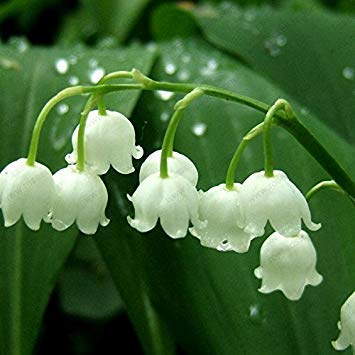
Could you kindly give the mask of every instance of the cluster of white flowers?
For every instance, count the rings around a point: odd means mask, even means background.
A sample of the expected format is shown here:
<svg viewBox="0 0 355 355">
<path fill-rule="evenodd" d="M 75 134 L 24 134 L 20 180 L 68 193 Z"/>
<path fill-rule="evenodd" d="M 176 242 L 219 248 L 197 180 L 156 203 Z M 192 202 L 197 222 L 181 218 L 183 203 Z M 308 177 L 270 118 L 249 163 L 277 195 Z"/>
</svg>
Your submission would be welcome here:
<svg viewBox="0 0 355 355">
<path fill-rule="evenodd" d="M 236 183 L 230 187 L 223 183 L 213 187 L 205 192 L 197 190 L 198 172 L 193 162 L 182 154 L 173 151 L 167 159 L 168 171 L 167 177 L 160 174 L 160 168 L 162 151 L 158 150 L 151 154 L 141 166 L 139 177 L 140 184 L 129 200 L 134 204 L 135 218 L 127 217 L 129 224 L 140 232 L 147 232 L 153 229 L 159 220 L 164 232 L 172 238 L 184 238 L 189 232 L 200 241 L 201 245 L 221 251 L 247 252 L 253 239 L 264 235 L 266 226 L 269 221 L 275 232 L 270 235 L 262 245 L 260 253 L 260 266 L 254 270 L 255 277 L 262 280 L 259 292 L 269 293 L 279 289 L 289 300 L 300 300 L 306 285 L 316 286 L 322 282 L 322 277 L 316 270 L 316 251 L 308 234 L 302 228 L 302 221 L 309 230 L 317 231 L 321 226 L 312 222 L 309 207 L 304 196 L 282 171 L 275 171 L 270 178 L 262 171 L 252 174 L 242 184 Z M 58 231 L 65 230 L 75 222 L 84 234 L 95 234 L 99 225 L 106 226 L 109 222 L 105 214 L 108 198 L 107 190 L 99 175 L 105 174 L 111 166 L 123 175 L 134 172 L 132 157 L 139 159 L 143 154 L 142 148 L 135 145 L 135 131 L 130 121 L 123 115 L 117 112 L 107 111 L 105 115 L 100 115 L 98 111 L 91 111 L 88 116 L 85 134 L 85 167 L 83 171 L 77 169 L 77 158 L 78 126 L 74 131 L 72 139 L 73 152 L 67 155 L 66 160 L 69 165 L 52 175 L 47 167 L 37 162 L 30 164 L 23 158 L 9 164 L 0 174 L 0 203 L 6 227 L 14 225 L 22 216 L 27 226 L 33 230 L 39 230 L 42 219 Z M 333 344 L 334 348 L 340 350 L 350 345 L 355 346 L 355 292 L 341 307 L 340 336 Z"/>
<path fill-rule="evenodd" d="M 105 215 L 108 198 L 107 189 L 99 176 L 107 172 L 111 165 L 117 171 L 124 174 L 128 174 L 133 172 L 132 156 L 137 159 L 141 158 L 143 154 L 142 148 L 135 145 L 135 132 L 132 124 L 125 116 L 117 112 L 107 111 L 105 115 L 100 115 L 98 111 L 91 111 L 88 116 L 85 134 L 85 171 L 80 171 L 76 168 L 78 127 L 74 131 L 72 140 L 73 152 L 66 157 L 68 166 L 56 172 L 53 176 L 48 168 L 41 164 L 28 165 L 26 159 L 22 158 L 7 165 L 0 174 L 0 207 L 3 211 L 5 226 L 10 226 L 16 223 L 22 216 L 28 227 L 33 230 L 38 230 L 42 220 L 51 224 L 54 229 L 62 231 L 71 226 L 75 221 L 80 231 L 86 234 L 94 234 L 97 230 L 99 224 L 106 226 L 110 221 Z"/>
<path fill-rule="evenodd" d="M 161 151 L 156 151 L 148 157 L 141 167 L 139 186 L 130 199 L 135 207 L 135 218 L 128 217 L 129 224 L 141 232 L 146 232 L 154 228 L 159 218 L 163 229 L 171 238 L 184 238 L 188 231 L 199 240 L 203 246 L 223 251 L 247 252 L 253 239 L 264 235 L 264 228 L 269 220 L 275 231 L 262 245 L 260 265 L 255 271 L 255 275 L 263 280 L 260 292 L 267 293 L 280 289 L 290 300 L 297 300 L 301 297 L 306 285 L 318 285 L 322 280 L 322 276 L 316 272 L 316 253 L 308 234 L 300 228 L 302 220 L 309 229 L 314 231 L 320 229 L 320 224 L 313 223 L 308 205 L 302 194 L 283 172 L 275 171 L 273 177 L 266 177 L 263 171 L 251 175 L 241 184 L 236 184 L 230 189 L 224 183 L 213 187 L 206 192 L 196 190 L 198 176 L 196 166 L 185 156 L 174 151 L 168 159 L 169 176 L 163 179 L 159 173 Z M 191 220 L 192 227 L 188 228 Z"/>
</svg>

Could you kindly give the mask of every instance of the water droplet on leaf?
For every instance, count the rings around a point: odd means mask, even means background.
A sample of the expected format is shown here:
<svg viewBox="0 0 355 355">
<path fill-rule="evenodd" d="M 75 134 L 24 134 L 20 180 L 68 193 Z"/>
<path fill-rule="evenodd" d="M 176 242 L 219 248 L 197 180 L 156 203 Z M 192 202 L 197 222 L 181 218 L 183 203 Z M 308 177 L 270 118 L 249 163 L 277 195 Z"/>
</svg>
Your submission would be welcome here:
<svg viewBox="0 0 355 355">
<path fill-rule="evenodd" d="M 58 73 L 63 75 L 67 73 L 69 69 L 69 64 L 67 60 L 63 58 L 60 58 L 56 60 L 55 64 L 55 68 Z"/>
<path fill-rule="evenodd" d="M 175 74 L 175 73 L 177 69 L 175 64 L 171 63 L 167 63 L 165 66 L 165 71 L 168 75 L 172 75 Z"/>
<path fill-rule="evenodd" d="M 342 72 L 343 77 L 348 80 L 353 80 L 355 75 L 355 73 L 354 68 L 350 67 L 345 67 Z"/>
<path fill-rule="evenodd" d="M 93 84 L 97 84 L 105 74 L 105 70 L 102 68 L 100 67 L 95 69 L 91 72 L 90 73 L 90 80 Z"/>
<path fill-rule="evenodd" d="M 66 114 L 69 110 L 69 106 L 65 103 L 62 103 L 57 106 L 57 110 L 56 110 L 58 114 L 62 115 Z"/>
<path fill-rule="evenodd" d="M 198 122 L 193 125 L 192 130 L 193 134 L 197 136 L 203 136 L 205 133 L 207 129 L 207 125 L 205 123 L 201 122 Z"/>
<path fill-rule="evenodd" d="M 164 101 L 168 101 L 169 100 L 174 96 L 174 92 L 165 91 L 161 90 L 157 90 L 159 91 L 155 91 L 155 95 L 160 99 Z"/>
</svg>

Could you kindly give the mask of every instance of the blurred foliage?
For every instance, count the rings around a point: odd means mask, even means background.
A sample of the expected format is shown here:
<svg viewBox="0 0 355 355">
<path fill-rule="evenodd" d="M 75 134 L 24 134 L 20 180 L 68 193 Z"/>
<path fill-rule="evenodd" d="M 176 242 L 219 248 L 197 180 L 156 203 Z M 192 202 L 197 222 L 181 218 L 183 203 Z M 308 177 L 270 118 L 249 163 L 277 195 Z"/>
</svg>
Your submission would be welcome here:
<svg viewBox="0 0 355 355">
<path fill-rule="evenodd" d="M 124 217 L 133 211 L 124 196 L 127 192 L 132 193 L 137 185 L 137 176 L 124 177 L 111 173 L 104 177 L 111 196 L 109 210 L 112 224 L 92 238 L 79 236 L 74 226 L 67 234 L 57 234 L 44 227 L 39 234 L 29 232 L 21 223 L 6 232 L 1 226 L 0 279 L 0 355 L 12 355 L 15 342 L 28 355 L 40 333 L 36 350 L 38 354 L 71 352 L 78 354 L 110 353 L 103 334 L 112 332 L 110 341 L 115 346 L 137 340 L 123 330 L 130 327 L 122 314 L 126 311 L 147 354 L 172 354 L 172 338 L 186 353 L 203 354 L 248 354 L 334 354 L 328 340 L 335 338 L 339 306 L 353 287 L 354 274 L 352 232 L 350 203 L 327 192 L 312 204 L 318 219 L 326 222 L 314 241 L 319 251 L 319 269 L 327 279 L 318 289 L 308 288 L 305 297 L 299 303 L 290 303 L 277 293 L 265 297 L 257 293 L 257 282 L 250 273 L 258 262 L 259 239 L 247 256 L 220 253 L 202 248 L 190 237 L 183 241 L 172 242 L 158 229 L 143 236 L 128 228 Z M 108 71 L 137 67 L 161 80 L 205 82 L 232 89 L 270 103 L 280 96 L 287 98 L 294 104 L 302 119 L 349 171 L 354 172 L 353 149 L 353 81 L 344 77 L 342 70 L 355 65 L 353 40 L 355 0 L 237 0 L 231 1 L 97 0 L 8 0 L 0 2 L 0 39 L 7 44 L 0 47 L 0 112 L 2 117 L 1 166 L 25 153 L 31 126 L 40 108 L 52 94 L 75 81 L 88 85 L 94 71 L 100 67 Z M 246 130 L 261 119 L 261 115 L 244 107 L 203 99 L 203 104 L 191 107 L 188 122 L 183 121 L 177 137 L 177 149 L 191 157 L 201 172 L 200 188 L 207 188 L 222 181 L 225 168 L 237 141 Z M 160 146 L 168 115 L 179 94 L 166 101 L 151 93 L 137 94 L 126 93 L 109 96 L 108 105 L 134 118 L 138 139 L 149 153 Z M 68 101 L 70 110 L 61 121 L 59 111 L 53 112 L 44 131 L 39 154 L 53 170 L 64 164 L 62 157 L 69 149 L 69 139 L 83 104 L 82 99 L 72 99 Z M 274 132 L 281 144 L 276 147 L 278 165 L 287 171 L 304 191 L 316 180 L 328 177 L 295 141 L 282 132 Z M 248 150 L 241 164 L 241 179 L 262 166 L 260 145 Z M 55 63 L 60 57 L 73 62 L 64 76 L 55 71 Z M 193 131 L 194 124 L 206 124 L 204 137 L 197 137 Z M 54 288 L 53 294 L 40 331 L 41 318 Z M 52 49 L 32 49 L 30 44 L 46 45 Z M 131 344 L 131 352 L 141 352 L 140 348 Z M 152 51 L 154 41 L 158 43 L 158 52 Z M 14 337 L 18 333 L 25 334 L 20 341 Z M 290 161 L 287 151 L 291 151 L 294 159 Z M 221 111 L 225 122 L 220 125 Z"/>
</svg>

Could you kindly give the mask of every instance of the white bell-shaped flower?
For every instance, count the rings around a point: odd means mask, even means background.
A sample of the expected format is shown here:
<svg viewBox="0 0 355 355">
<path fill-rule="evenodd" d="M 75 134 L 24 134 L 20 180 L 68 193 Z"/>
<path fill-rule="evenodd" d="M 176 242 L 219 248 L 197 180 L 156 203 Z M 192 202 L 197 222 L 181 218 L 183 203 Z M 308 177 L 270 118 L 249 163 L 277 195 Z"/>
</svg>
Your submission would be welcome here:
<svg viewBox="0 0 355 355">
<path fill-rule="evenodd" d="M 190 228 L 190 233 L 194 236 L 200 239 L 201 245 L 223 251 L 233 250 L 239 253 L 243 253 L 248 251 L 251 240 L 256 237 L 247 233 L 239 226 L 242 222 L 242 210 L 240 204 L 240 184 L 234 184 L 234 190 L 226 189 L 225 184 L 221 184 L 213 187 L 206 192 L 200 192 L 199 211 L 199 217 L 207 222 L 206 226 L 197 225 Z"/>
<path fill-rule="evenodd" d="M 269 293 L 280 289 L 289 300 L 297 300 L 301 298 L 306 285 L 316 286 L 321 283 L 323 278 L 316 270 L 316 259 L 317 261 L 316 251 L 308 235 L 305 231 L 301 231 L 298 235 L 291 237 L 286 237 L 276 232 L 269 236 L 263 244 L 260 253 L 260 266 L 253 271 L 257 278 L 262 279 L 262 287 L 258 290 L 262 293 Z"/>
<path fill-rule="evenodd" d="M 21 158 L 6 166 L 0 175 L 0 207 L 3 213 L 5 226 L 8 227 L 14 225 L 22 216 L 27 226 L 33 230 L 38 230 L 42 221 L 47 215 L 50 209 L 54 193 L 54 183 L 52 175 L 49 169 L 45 166 L 39 163 L 35 162 L 34 166 L 27 165 L 27 159 Z"/>
<path fill-rule="evenodd" d="M 61 231 L 65 230 L 76 221 L 79 230 L 86 234 L 94 234 L 97 230 L 99 224 L 106 226 L 109 222 L 105 215 L 105 209 L 107 205 L 108 197 L 106 188 L 100 177 L 89 172 L 83 171 L 78 171 L 75 166 L 69 166 L 60 170 L 53 175 L 55 183 L 56 191 L 52 209 L 46 221 L 51 223 L 54 229 Z"/>
<path fill-rule="evenodd" d="M 268 220 L 276 231 L 285 236 L 293 236 L 298 234 L 301 230 L 303 220 L 308 229 L 314 231 L 319 229 L 321 225 L 312 222 L 310 210 L 305 198 L 295 185 L 290 181 L 284 172 L 275 170 L 273 178 L 265 176 L 264 171 L 258 172 L 253 174 L 246 179 L 242 185 L 241 196 L 241 203 L 243 207 L 245 215 L 245 231 L 258 236 L 263 236 L 265 226 Z"/>
<path fill-rule="evenodd" d="M 104 174 L 108 171 L 111 165 L 118 172 L 124 174 L 132 173 L 134 169 L 132 162 L 132 156 L 136 159 L 140 159 L 143 155 L 143 149 L 139 146 L 135 146 L 135 133 L 134 128 L 130 121 L 121 113 L 107 110 L 106 115 L 102 115 L 96 110 L 90 112 L 87 119 L 85 134 L 85 160 L 88 167 L 95 173 L 99 175 Z M 79 126 L 77 126 L 72 137 L 73 152 L 67 155 L 66 159 L 69 164 L 73 164 L 77 162 L 77 145 Z"/>
<path fill-rule="evenodd" d="M 177 152 L 173 152 L 171 157 L 168 157 L 167 161 L 168 167 L 169 172 L 182 176 L 190 181 L 193 186 L 197 186 L 198 176 L 198 172 L 193 162 L 189 158 L 184 155 Z M 160 171 L 160 166 L 161 150 L 157 150 L 148 156 L 142 165 L 140 171 L 139 178 L 140 183 L 147 177 L 151 175 Z"/>
<path fill-rule="evenodd" d="M 131 226 L 141 232 L 146 232 L 152 230 L 155 226 L 160 217 L 160 223 L 164 231 L 172 238 L 182 238 L 186 236 L 190 220 L 195 224 L 201 223 L 198 217 L 198 193 L 194 186 L 185 178 L 171 173 L 168 178 L 161 178 L 159 172 L 145 178 L 134 193 L 132 197 L 128 196 L 129 200 L 133 203 L 135 211 L 135 218 L 127 217 L 128 221 Z"/>
<path fill-rule="evenodd" d="M 332 342 L 333 347 L 337 350 L 345 350 L 348 346 L 352 346 L 354 355 L 355 353 L 355 290 L 345 302 L 341 308 L 340 315 L 340 322 L 338 322 L 338 327 L 340 331 L 340 334 L 337 340 Z"/>
</svg>

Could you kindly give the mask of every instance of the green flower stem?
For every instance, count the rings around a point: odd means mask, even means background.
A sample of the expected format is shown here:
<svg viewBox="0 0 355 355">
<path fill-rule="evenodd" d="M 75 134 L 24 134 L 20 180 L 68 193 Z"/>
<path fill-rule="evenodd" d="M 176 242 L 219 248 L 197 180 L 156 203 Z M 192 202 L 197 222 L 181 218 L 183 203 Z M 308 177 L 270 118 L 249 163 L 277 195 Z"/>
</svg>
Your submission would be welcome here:
<svg viewBox="0 0 355 355">
<path fill-rule="evenodd" d="M 282 99 L 278 99 L 275 103 L 267 112 L 264 121 L 264 130 L 263 128 L 264 136 L 263 135 L 264 156 L 265 176 L 269 177 L 273 177 L 273 161 L 272 154 L 271 135 L 270 137 L 272 121 L 277 111 L 284 109 L 287 115 L 291 111 L 289 103 Z"/>
<path fill-rule="evenodd" d="M 81 114 L 81 116 L 78 133 L 77 150 L 77 170 L 80 171 L 84 171 L 85 167 L 85 130 L 87 118 L 90 111 L 94 108 L 101 97 L 93 95 L 92 95 L 87 102 Z"/>
<path fill-rule="evenodd" d="M 103 76 L 97 84 L 98 85 L 102 85 L 108 81 L 109 80 L 115 79 L 124 78 L 132 79 L 133 77 L 132 73 L 127 71 L 115 71 Z M 106 115 L 106 106 L 105 101 L 103 96 L 99 99 L 98 104 L 98 108 L 99 114 L 103 116 Z"/>
<path fill-rule="evenodd" d="M 340 193 L 345 194 L 344 190 L 340 188 L 340 186 L 333 180 L 329 180 L 331 181 L 322 181 L 314 186 L 307 192 L 306 197 L 307 201 L 308 201 L 317 193 L 322 190 L 327 189 L 332 189 L 337 191 Z"/>
<path fill-rule="evenodd" d="M 195 88 L 182 99 L 177 102 L 174 107 L 175 112 L 174 112 L 167 129 L 163 140 L 161 156 L 160 165 L 160 174 L 161 178 L 168 178 L 168 167 L 167 160 L 169 156 L 172 156 L 174 139 L 178 125 L 181 119 L 182 115 L 184 111 L 188 106 L 192 102 L 203 95 L 204 91 L 200 88 Z"/>
<path fill-rule="evenodd" d="M 263 132 L 264 122 L 259 124 L 250 130 L 243 138 L 236 150 L 229 165 L 226 177 L 226 187 L 229 191 L 234 189 L 235 178 L 235 174 L 236 168 L 244 151 L 248 144 L 252 139 L 256 137 Z"/>
<path fill-rule="evenodd" d="M 37 153 L 39 140 L 42 128 L 45 121 L 49 113 L 56 104 L 65 99 L 73 96 L 85 94 L 91 94 L 95 93 L 100 94 L 104 94 L 117 91 L 138 89 L 142 89 L 144 87 L 139 84 L 122 84 L 118 85 L 89 86 L 78 86 L 67 88 L 61 91 L 49 100 L 46 104 L 42 109 L 36 121 L 33 131 L 31 140 L 27 159 L 27 163 L 29 166 L 33 166 L 36 160 Z"/>
<path fill-rule="evenodd" d="M 48 114 L 54 106 L 62 100 L 69 97 L 81 94 L 84 92 L 81 86 L 77 86 L 62 90 L 48 101 L 41 111 L 38 117 L 34 127 L 30 145 L 27 161 L 28 166 L 33 166 L 36 160 L 39 139 L 42 128 Z"/>
<path fill-rule="evenodd" d="M 73 87 L 62 91 L 56 96 L 57 98 L 54 103 L 52 98 L 41 111 L 47 111 L 42 115 L 40 115 L 35 126 L 30 148 L 29 158 L 29 163 L 33 165 L 35 160 L 39 135 L 43 122 L 39 123 L 38 121 L 42 121 L 54 105 L 64 98 L 80 94 L 91 93 L 96 93 L 101 95 L 113 92 L 125 90 L 161 90 L 185 93 L 189 92 L 196 88 L 200 88 L 207 95 L 239 103 L 257 110 L 266 114 L 271 106 L 257 100 L 226 90 L 208 85 L 192 84 L 177 84 L 165 82 L 158 82 L 146 77 L 138 71 L 132 71 L 132 76 L 140 84 L 121 84 L 79 87 Z M 286 115 L 282 112 L 275 113 L 273 122 L 287 130 L 319 163 L 329 174 L 333 180 L 337 182 L 339 186 L 351 196 L 355 199 L 355 184 L 352 179 L 327 150 L 305 126 L 297 119 L 296 115 Z M 70 94 L 70 90 L 78 90 Z M 286 107 L 284 111 L 288 111 Z"/>
</svg>

